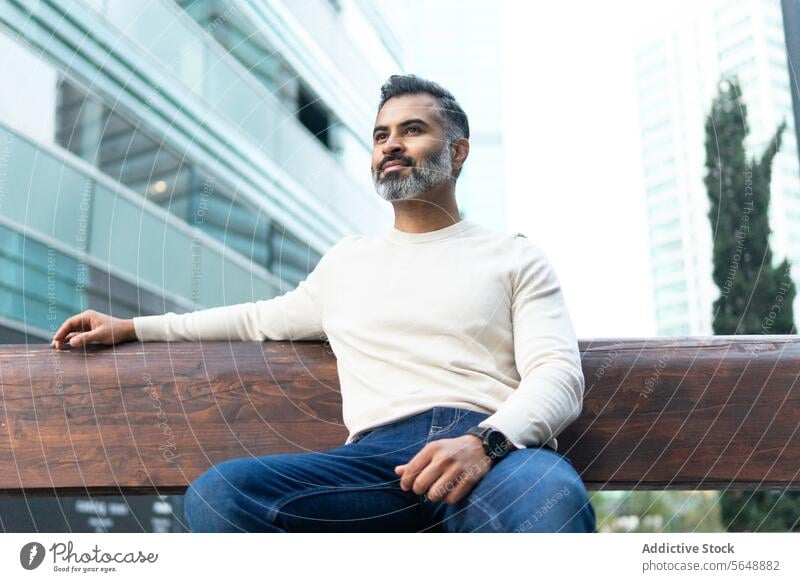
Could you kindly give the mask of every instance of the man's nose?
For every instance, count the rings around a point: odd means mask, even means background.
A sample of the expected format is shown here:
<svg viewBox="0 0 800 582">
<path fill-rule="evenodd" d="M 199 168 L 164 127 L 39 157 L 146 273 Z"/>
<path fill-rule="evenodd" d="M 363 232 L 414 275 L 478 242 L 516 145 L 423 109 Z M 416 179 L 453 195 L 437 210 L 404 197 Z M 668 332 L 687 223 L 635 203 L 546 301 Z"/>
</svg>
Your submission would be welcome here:
<svg viewBox="0 0 800 582">
<path fill-rule="evenodd" d="M 398 152 L 404 150 L 404 146 L 402 140 L 391 136 L 386 139 L 383 145 L 383 149 L 382 150 L 385 155 Z"/>
</svg>

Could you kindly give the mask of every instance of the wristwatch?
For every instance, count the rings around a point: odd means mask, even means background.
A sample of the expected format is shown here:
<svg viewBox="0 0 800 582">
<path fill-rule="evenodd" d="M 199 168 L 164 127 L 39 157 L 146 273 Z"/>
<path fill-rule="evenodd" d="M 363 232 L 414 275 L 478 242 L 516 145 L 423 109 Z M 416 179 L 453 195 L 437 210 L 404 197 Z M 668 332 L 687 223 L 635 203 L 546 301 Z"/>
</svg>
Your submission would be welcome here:
<svg viewBox="0 0 800 582">
<path fill-rule="evenodd" d="M 480 437 L 487 456 L 491 459 L 493 465 L 509 453 L 517 448 L 511 442 L 502 432 L 491 427 L 473 426 L 464 433 Z"/>
</svg>

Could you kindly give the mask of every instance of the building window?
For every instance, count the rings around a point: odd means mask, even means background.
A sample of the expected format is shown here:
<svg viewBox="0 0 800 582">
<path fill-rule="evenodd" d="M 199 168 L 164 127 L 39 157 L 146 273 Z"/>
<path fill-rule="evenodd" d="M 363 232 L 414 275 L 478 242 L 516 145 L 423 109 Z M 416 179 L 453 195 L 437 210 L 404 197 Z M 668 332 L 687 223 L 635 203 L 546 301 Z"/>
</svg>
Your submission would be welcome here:
<svg viewBox="0 0 800 582">
<path fill-rule="evenodd" d="M 299 121 L 324 145 L 328 148 L 331 148 L 331 142 L 329 129 L 332 122 L 331 116 L 327 110 L 322 106 L 319 98 L 315 96 L 305 87 L 301 86 L 299 91 L 297 116 Z"/>
</svg>

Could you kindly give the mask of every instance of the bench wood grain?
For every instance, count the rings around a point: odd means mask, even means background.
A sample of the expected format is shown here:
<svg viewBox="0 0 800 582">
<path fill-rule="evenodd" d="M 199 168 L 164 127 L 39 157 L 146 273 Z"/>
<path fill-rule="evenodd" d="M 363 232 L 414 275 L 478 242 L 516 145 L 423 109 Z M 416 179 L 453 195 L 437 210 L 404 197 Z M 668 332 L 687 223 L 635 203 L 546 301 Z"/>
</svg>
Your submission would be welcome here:
<svg viewBox="0 0 800 582">
<path fill-rule="evenodd" d="M 57 352 L 47 345 L 0 345 L 0 494 L 99 494 L 178 493 L 211 465 L 230 458 L 329 449 L 343 444 L 348 434 L 342 422 L 336 360 L 328 344 L 320 342 L 271 342 L 135 343 Z M 800 339 L 796 336 L 718 336 L 714 337 L 605 339 L 580 341 L 586 389 L 582 416 L 559 436 L 559 451 L 571 460 L 589 489 L 657 489 L 800 488 Z"/>
</svg>

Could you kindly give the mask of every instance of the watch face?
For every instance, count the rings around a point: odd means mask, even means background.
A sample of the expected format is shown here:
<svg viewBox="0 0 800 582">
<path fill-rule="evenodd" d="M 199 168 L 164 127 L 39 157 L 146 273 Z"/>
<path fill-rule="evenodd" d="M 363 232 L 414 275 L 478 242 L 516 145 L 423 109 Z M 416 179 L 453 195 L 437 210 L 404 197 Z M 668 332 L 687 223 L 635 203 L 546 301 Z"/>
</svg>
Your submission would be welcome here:
<svg viewBox="0 0 800 582">
<path fill-rule="evenodd" d="M 506 439 L 504 435 L 498 431 L 492 430 L 487 435 L 487 443 L 491 451 L 497 456 L 504 456 L 508 451 Z"/>
</svg>

